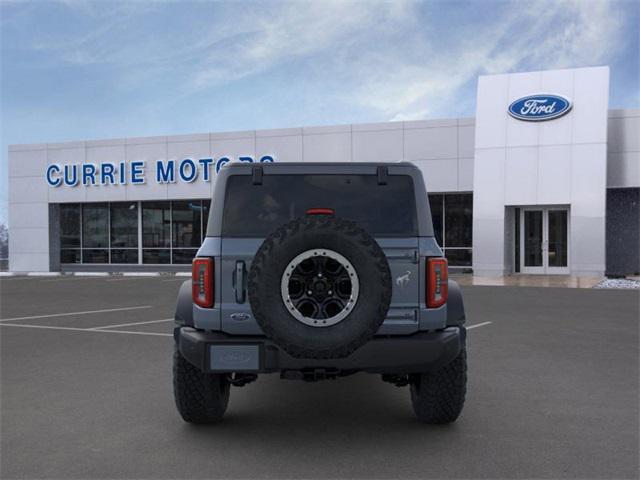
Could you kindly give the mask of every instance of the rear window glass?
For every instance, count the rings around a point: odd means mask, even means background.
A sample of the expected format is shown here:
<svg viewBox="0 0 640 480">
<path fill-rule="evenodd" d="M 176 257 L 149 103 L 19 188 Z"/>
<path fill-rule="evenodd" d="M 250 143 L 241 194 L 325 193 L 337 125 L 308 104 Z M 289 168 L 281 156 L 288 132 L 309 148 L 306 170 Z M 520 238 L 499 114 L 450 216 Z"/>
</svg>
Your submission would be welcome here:
<svg viewBox="0 0 640 480">
<path fill-rule="evenodd" d="M 261 185 L 253 185 L 251 175 L 234 175 L 228 178 L 222 227 L 223 235 L 252 237 L 268 235 L 284 223 L 304 215 L 308 208 L 332 208 L 339 217 L 352 220 L 374 236 L 417 236 L 417 225 L 414 190 L 412 179 L 409 175 L 388 175 L 386 185 L 378 185 L 377 175 L 264 175 Z"/>
</svg>

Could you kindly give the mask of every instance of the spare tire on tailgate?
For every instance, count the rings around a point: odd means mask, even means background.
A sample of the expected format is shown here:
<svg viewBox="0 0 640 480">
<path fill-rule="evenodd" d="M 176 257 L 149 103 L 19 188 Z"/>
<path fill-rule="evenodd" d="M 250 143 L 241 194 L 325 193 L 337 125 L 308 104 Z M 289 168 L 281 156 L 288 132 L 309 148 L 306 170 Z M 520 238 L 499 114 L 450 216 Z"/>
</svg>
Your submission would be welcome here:
<svg viewBox="0 0 640 480">
<path fill-rule="evenodd" d="M 386 257 L 374 238 L 354 222 L 328 215 L 308 215 L 283 225 L 266 238 L 258 250 L 251 267 L 248 282 L 249 299 L 254 316 L 265 334 L 294 357 L 319 359 L 345 357 L 372 338 L 384 320 L 390 305 L 392 291 L 390 270 Z"/>
</svg>

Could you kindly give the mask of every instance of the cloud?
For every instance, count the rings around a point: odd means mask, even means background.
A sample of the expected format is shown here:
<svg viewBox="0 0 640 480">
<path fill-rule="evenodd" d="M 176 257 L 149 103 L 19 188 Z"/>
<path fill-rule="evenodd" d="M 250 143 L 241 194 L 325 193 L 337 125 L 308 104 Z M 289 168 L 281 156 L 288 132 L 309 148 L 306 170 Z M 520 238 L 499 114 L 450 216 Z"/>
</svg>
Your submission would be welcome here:
<svg viewBox="0 0 640 480">
<path fill-rule="evenodd" d="M 114 78 L 112 87 L 132 91 L 149 82 L 168 82 L 178 98 L 196 95 L 251 77 L 268 74 L 279 69 L 281 74 L 303 79 L 312 89 L 331 91 L 330 95 L 355 109 L 370 109 L 376 118 L 400 120 L 459 114 L 451 106 L 459 100 L 460 92 L 480 75 L 530 69 L 547 69 L 598 64 L 604 62 L 623 45 L 624 20 L 619 4 L 612 1 L 546 1 L 503 3 L 472 2 L 463 6 L 438 2 L 427 4 L 409 1 L 380 2 L 316 1 L 312 2 L 192 3 L 187 11 L 172 3 L 150 2 L 103 3 L 63 0 L 61 5 L 78 18 L 78 27 L 52 33 L 43 32 L 32 40 L 31 49 L 47 54 L 48 61 L 80 67 L 106 66 Z M 456 18 L 448 18 L 447 29 L 441 28 L 441 18 L 456 7 Z"/>
<path fill-rule="evenodd" d="M 195 77 L 192 84 L 196 88 L 206 88 L 268 70 L 285 62 L 308 57 L 324 52 L 330 55 L 340 55 L 340 51 L 352 45 L 354 37 L 360 37 L 365 33 L 374 36 L 378 31 L 379 26 L 390 19 L 406 19 L 406 10 L 409 4 L 403 0 L 390 3 L 376 2 L 353 2 L 335 1 L 279 3 L 280 8 L 271 7 L 253 12 L 244 22 L 253 27 L 235 38 L 233 43 L 216 40 L 207 45 L 204 67 Z"/>
<path fill-rule="evenodd" d="M 110 89 L 122 91 L 133 91 L 145 84 L 162 82 L 172 93 L 173 101 L 227 85 L 245 78 L 262 74 L 292 63 L 292 74 L 312 58 L 307 70 L 319 72 L 317 80 L 341 74 L 347 81 L 360 82 L 350 74 L 351 62 L 357 62 L 358 49 L 376 44 L 376 37 L 383 37 L 391 31 L 401 31 L 403 25 L 412 25 L 415 20 L 415 4 L 407 0 L 387 1 L 329 1 L 194 3 L 186 11 L 171 3 L 149 2 L 99 3 L 76 0 L 62 0 L 56 4 L 76 20 L 71 28 L 60 30 L 45 28 L 32 38 L 26 39 L 26 48 L 45 55 L 43 62 L 54 68 L 65 65 L 85 71 L 104 67 L 111 78 Z M 177 12 L 173 19 L 171 7 Z"/>
<path fill-rule="evenodd" d="M 424 59 L 420 62 L 397 55 L 388 55 L 384 70 L 392 73 L 382 76 L 369 74 L 371 58 L 366 59 L 359 65 L 361 76 L 371 78 L 354 94 L 357 101 L 363 105 L 379 110 L 390 120 L 406 120 L 456 114 L 451 107 L 462 87 L 475 80 L 478 75 L 524 70 L 542 70 L 601 64 L 623 46 L 624 18 L 613 2 L 517 2 L 486 24 L 476 24 L 454 32 L 461 41 L 451 38 L 447 48 L 447 54 Z M 428 39 L 423 48 L 428 51 Z"/>
</svg>

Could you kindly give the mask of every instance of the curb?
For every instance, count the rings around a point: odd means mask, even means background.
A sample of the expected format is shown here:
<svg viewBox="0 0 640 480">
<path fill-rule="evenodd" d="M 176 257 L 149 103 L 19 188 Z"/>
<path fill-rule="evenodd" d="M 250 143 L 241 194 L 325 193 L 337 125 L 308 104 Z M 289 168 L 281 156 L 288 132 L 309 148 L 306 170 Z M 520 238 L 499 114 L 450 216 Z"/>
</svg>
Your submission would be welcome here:
<svg viewBox="0 0 640 480">
<path fill-rule="evenodd" d="M 104 277 L 108 276 L 111 274 L 108 272 L 70 272 L 65 275 L 79 276 Z"/>
<path fill-rule="evenodd" d="M 191 272 L 180 271 L 176 272 L 0 272 L 0 277 L 70 277 L 74 276 L 81 277 L 191 277 Z"/>
</svg>

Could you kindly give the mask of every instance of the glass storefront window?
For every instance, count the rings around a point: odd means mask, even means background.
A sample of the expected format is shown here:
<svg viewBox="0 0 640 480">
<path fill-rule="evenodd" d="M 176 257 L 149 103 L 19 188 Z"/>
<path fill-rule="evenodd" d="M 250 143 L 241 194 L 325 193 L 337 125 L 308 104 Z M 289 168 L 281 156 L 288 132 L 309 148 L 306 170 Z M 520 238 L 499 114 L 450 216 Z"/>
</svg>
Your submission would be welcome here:
<svg viewBox="0 0 640 480">
<path fill-rule="evenodd" d="M 109 244 L 109 217 L 108 204 L 84 204 L 82 210 L 82 248 L 93 248 L 97 247 L 108 248 Z"/>
<path fill-rule="evenodd" d="M 177 264 L 190 264 L 197 253 L 197 249 L 172 249 L 172 263 Z"/>
<path fill-rule="evenodd" d="M 81 249 L 61 249 L 60 254 L 60 263 L 81 263 Z"/>
<path fill-rule="evenodd" d="M 190 264 L 202 242 L 207 224 L 210 204 L 210 200 L 187 200 L 181 201 L 125 202 L 72 204 L 60 204 L 60 261 L 64 264 L 76 263 L 97 264 L 107 263 L 116 264 Z M 137 227 L 142 221 L 142 231 Z"/>
<path fill-rule="evenodd" d="M 111 249 L 111 263 L 118 264 L 138 264 L 138 249 Z"/>
<path fill-rule="evenodd" d="M 202 203 L 199 201 L 174 201 L 172 204 L 172 214 L 173 248 L 188 247 L 198 248 L 201 244 L 201 231 Z"/>
<path fill-rule="evenodd" d="M 445 204 L 445 247 L 472 247 L 472 216 L 473 210 L 472 201 L 472 195 L 468 194 L 453 194 L 446 195 L 444 200 Z"/>
<path fill-rule="evenodd" d="M 472 267 L 472 249 L 447 248 L 444 253 L 448 261 L 450 266 L 461 267 Z"/>
<path fill-rule="evenodd" d="M 442 247 L 450 266 L 457 267 L 470 267 L 472 263 L 472 223 L 473 198 L 472 194 L 463 193 L 459 194 L 429 194 L 429 201 L 436 241 Z"/>
<path fill-rule="evenodd" d="M 106 249 L 83 249 L 82 256 L 82 263 L 109 263 L 109 251 Z"/>
<path fill-rule="evenodd" d="M 211 202 L 207 200 L 186 200 L 182 201 L 124 202 L 85 204 L 60 204 L 60 263 L 167 264 L 190 264 L 205 236 Z M 472 262 L 472 194 L 430 194 L 429 200 L 436 239 L 452 266 L 470 267 Z M 139 243 L 138 220 L 139 213 L 142 221 L 142 246 Z M 140 204 L 142 211 L 138 210 Z"/>
<path fill-rule="evenodd" d="M 136 202 L 127 202 L 125 203 L 114 203 L 110 204 L 111 214 L 110 212 L 111 230 L 111 248 L 137 248 L 138 244 L 138 211 Z"/>
<path fill-rule="evenodd" d="M 202 239 L 204 240 L 206 234 L 209 216 L 211 200 L 203 200 L 202 203 Z"/>
<path fill-rule="evenodd" d="M 170 249 L 143 249 L 143 264 L 170 264 Z"/>
<path fill-rule="evenodd" d="M 142 241 L 143 247 L 170 247 L 171 241 L 171 213 L 170 202 L 144 202 L 142 205 Z"/>
<path fill-rule="evenodd" d="M 81 224 L 80 217 L 80 205 L 74 204 L 63 204 L 60 208 L 60 245 L 62 249 L 69 248 L 80 247 L 81 242 L 80 229 Z"/>
<path fill-rule="evenodd" d="M 443 213 L 443 195 L 437 194 L 433 195 L 428 195 L 434 232 L 438 245 L 443 246 L 442 238 L 443 240 L 443 222 L 444 218 Z"/>
</svg>

